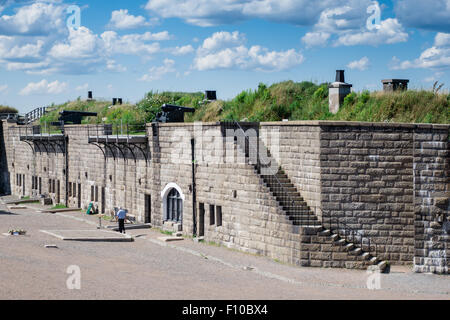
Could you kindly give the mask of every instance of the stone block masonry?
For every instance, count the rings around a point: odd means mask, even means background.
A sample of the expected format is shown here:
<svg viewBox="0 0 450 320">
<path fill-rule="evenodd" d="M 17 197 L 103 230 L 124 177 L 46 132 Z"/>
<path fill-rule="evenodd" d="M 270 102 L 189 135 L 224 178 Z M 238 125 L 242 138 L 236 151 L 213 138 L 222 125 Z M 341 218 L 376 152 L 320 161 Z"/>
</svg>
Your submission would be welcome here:
<svg viewBox="0 0 450 320">
<path fill-rule="evenodd" d="M 231 248 L 262 255 L 284 262 L 302 266 L 364 268 L 378 261 L 387 260 L 394 264 L 414 265 L 416 272 L 448 273 L 449 191 L 449 125 L 382 124 L 341 122 L 305 121 L 307 122 L 260 123 L 257 132 L 261 146 L 267 147 L 277 166 L 281 168 L 305 203 L 305 207 L 319 220 L 320 226 L 313 228 L 304 224 L 294 225 L 259 172 L 234 141 L 224 136 L 221 123 L 189 124 L 147 124 L 147 143 L 126 148 L 110 141 L 106 145 L 89 143 L 89 126 L 65 126 L 64 136 L 67 140 L 67 154 L 58 148 L 44 143 L 26 143 L 20 140 L 20 130 L 16 125 L 3 122 L 0 134 L 0 183 L 3 191 L 19 196 L 47 195 L 55 203 L 66 203 L 71 207 L 87 208 L 91 202 L 103 213 L 113 214 L 115 207 L 123 206 L 137 222 L 150 222 L 155 226 L 181 228 L 186 237 L 196 235 Z M 142 152 L 149 152 L 145 158 Z"/>
</svg>

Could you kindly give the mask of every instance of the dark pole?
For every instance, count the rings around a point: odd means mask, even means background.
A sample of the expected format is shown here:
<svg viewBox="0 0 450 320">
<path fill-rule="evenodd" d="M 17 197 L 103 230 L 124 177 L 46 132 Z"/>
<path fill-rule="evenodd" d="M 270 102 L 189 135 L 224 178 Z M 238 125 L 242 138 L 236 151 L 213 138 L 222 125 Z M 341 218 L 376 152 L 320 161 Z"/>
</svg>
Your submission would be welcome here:
<svg viewBox="0 0 450 320">
<path fill-rule="evenodd" d="M 192 161 L 192 186 L 193 200 L 192 198 L 193 206 L 193 236 L 196 237 L 197 235 L 196 213 L 196 188 L 195 167 L 196 166 L 195 159 L 195 139 L 191 139 L 191 143 Z"/>
<path fill-rule="evenodd" d="M 66 136 L 65 130 L 62 131 L 64 131 L 65 157 L 65 182 L 66 186 L 65 191 L 65 203 L 66 207 L 69 207 L 68 191 L 69 185 L 69 165 L 68 150 L 69 138 L 67 134 Z M 64 126 L 64 121 L 62 124 L 63 128 Z"/>
</svg>

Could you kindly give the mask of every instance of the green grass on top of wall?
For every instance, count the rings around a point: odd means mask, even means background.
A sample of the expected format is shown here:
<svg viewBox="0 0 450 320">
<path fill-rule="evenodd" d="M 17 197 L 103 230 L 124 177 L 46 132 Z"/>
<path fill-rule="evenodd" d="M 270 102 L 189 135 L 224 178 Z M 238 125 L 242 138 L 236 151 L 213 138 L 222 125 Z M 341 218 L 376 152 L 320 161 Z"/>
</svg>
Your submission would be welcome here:
<svg viewBox="0 0 450 320">
<path fill-rule="evenodd" d="M 151 122 L 164 104 L 175 104 L 195 108 L 197 112 L 184 116 L 187 122 L 201 121 L 210 122 L 230 120 L 262 122 L 267 121 L 280 121 L 284 119 L 295 120 L 333 120 L 375 122 L 438 123 L 450 124 L 450 94 L 423 90 L 413 90 L 389 93 L 381 92 L 354 92 L 345 98 L 344 104 L 336 115 L 331 114 L 328 109 L 328 83 L 318 84 L 306 81 L 302 82 L 285 81 L 268 86 L 261 84 L 256 89 L 243 91 L 231 100 L 219 100 L 209 103 L 203 104 L 204 94 L 199 92 L 195 93 L 171 92 L 148 92 L 143 99 L 136 104 L 127 103 L 123 105 L 111 107 L 111 101 L 86 101 L 78 100 L 51 107 L 52 111 L 41 119 L 41 124 L 57 121 L 61 110 L 78 110 L 98 113 L 98 117 L 89 117 L 82 120 L 85 124 L 89 123 L 93 124 L 103 122 L 117 124 L 123 123 L 134 124 Z"/>
</svg>

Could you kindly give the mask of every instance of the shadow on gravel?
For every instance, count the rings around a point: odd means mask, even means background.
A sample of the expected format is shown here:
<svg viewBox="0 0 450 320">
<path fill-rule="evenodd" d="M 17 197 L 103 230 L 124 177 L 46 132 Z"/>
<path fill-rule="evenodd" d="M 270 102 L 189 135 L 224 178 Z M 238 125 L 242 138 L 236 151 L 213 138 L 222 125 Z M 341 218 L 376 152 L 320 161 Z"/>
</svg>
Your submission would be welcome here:
<svg viewBox="0 0 450 320">
<path fill-rule="evenodd" d="M 0 209 L 0 216 L 7 215 L 8 217 L 8 215 L 12 216 L 16 216 L 19 215 L 11 212 L 1 211 Z"/>
</svg>

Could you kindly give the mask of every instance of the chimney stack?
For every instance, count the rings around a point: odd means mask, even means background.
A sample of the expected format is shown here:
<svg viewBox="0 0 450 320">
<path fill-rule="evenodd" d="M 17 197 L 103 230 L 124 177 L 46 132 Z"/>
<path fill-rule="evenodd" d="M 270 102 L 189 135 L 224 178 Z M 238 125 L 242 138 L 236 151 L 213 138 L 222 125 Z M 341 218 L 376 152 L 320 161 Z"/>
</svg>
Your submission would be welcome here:
<svg viewBox="0 0 450 320">
<path fill-rule="evenodd" d="M 340 107 L 344 101 L 344 99 L 347 95 L 351 93 L 352 85 L 345 83 L 345 79 L 344 70 L 336 70 L 336 82 L 332 83 L 329 87 L 329 111 L 334 114 L 335 114 L 339 111 Z"/>
<path fill-rule="evenodd" d="M 213 101 L 217 100 L 217 92 L 215 91 L 207 90 L 209 91 L 205 91 L 205 99 L 209 101 Z"/>
<path fill-rule="evenodd" d="M 122 98 L 118 98 L 118 104 L 121 105 L 123 104 L 123 99 Z"/>
<path fill-rule="evenodd" d="M 337 70 L 336 73 L 336 82 L 346 83 L 345 82 L 345 70 Z"/>
<path fill-rule="evenodd" d="M 113 98 L 112 100 L 112 104 L 114 107 L 117 103 L 117 98 Z"/>
<path fill-rule="evenodd" d="M 93 100 L 93 92 L 92 91 L 88 91 L 88 101 Z"/>
</svg>

